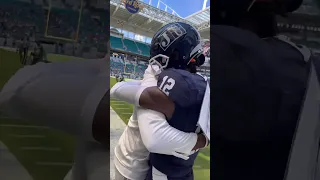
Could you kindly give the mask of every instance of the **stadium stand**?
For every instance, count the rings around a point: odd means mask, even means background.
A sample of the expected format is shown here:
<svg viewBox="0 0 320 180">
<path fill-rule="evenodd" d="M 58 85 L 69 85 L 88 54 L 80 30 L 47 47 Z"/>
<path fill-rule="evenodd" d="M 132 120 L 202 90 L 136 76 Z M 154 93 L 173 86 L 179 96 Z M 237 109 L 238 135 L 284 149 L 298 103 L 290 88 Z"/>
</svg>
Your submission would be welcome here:
<svg viewBox="0 0 320 180">
<path fill-rule="evenodd" d="M 138 50 L 140 50 L 140 53 L 145 56 L 149 56 L 150 55 L 149 50 L 150 49 L 149 45 L 139 42 L 136 42 L 137 46 L 138 46 Z"/>
<path fill-rule="evenodd" d="M 44 31 L 45 24 L 44 17 L 41 6 L 33 5 L 27 2 L 23 2 L 6 0 L 1 0 L 0 3 L 0 36 L 14 36 L 18 38 L 22 38 L 20 34 L 30 33 L 31 35 L 35 33 L 40 33 Z"/>
<path fill-rule="evenodd" d="M 113 36 L 110 36 L 111 49 L 112 48 L 121 50 L 125 50 L 124 45 L 121 39 L 121 38 Z"/>
<path fill-rule="evenodd" d="M 286 18 L 278 17 L 278 21 L 277 25 L 281 34 L 282 34 L 290 38 L 294 42 L 298 44 L 302 44 L 313 50 L 314 54 L 320 54 L 320 29 L 319 16 L 320 12 L 315 1 L 304 0 L 303 5 L 296 11 L 292 14 Z"/>
<path fill-rule="evenodd" d="M 9 47 L 16 48 L 15 46 L 21 42 L 21 40 L 27 38 L 33 45 L 35 40 L 40 41 L 48 53 L 56 53 L 91 58 L 103 57 L 108 50 L 109 36 L 110 32 L 109 27 L 109 16 L 108 9 L 104 8 L 101 6 L 85 0 L 81 1 L 70 0 L 66 1 L 56 0 L 0 0 L 0 45 L 6 44 Z M 19 43 L 12 43 L 17 41 Z"/>
<path fill-rule="evenodd" d="M 123 43 L 125 47 L 126 51 L 131 52 L 137 54 L 138 54 L 138 50 L 136 45 L 134 41 L 127 39 L 124 38 L 123 41 Z"/>
</svg>

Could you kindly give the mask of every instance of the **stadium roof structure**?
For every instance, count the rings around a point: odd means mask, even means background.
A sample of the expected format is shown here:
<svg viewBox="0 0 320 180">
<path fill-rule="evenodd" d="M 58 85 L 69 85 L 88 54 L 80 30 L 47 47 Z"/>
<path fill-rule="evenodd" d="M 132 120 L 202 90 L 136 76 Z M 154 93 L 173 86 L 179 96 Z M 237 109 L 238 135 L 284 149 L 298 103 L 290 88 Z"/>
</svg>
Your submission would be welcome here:
<svg viewBox="0 0 320 180">
<path fill-rule="evenodd" d="M 201 36 L 206 39 L 209 39 L 210 25 L 209 19 L 210 17 L 210 7 L 205 9 L 186 18 L 185 19 L 169 13 L 157 8 L 150 5 L 142 2 L 143 8 L 139 13 L 133 14 L 128 11 L 124 6 L 121 0 L 110 0 L 110 25 L 113 27 L 126 30 L 138 34 L 149 37 L 153 37 L 156 31 L 164 25 L 168 23 L 178 21 L 188 23 L 196 27 L 199 31 Z M 197 23 L 195 19 L 201 19 Z"/>
<path fill-rule="evenodd" d="M 203 36 L 205 38 L 209 39 L 210 35 L 210 6 L 206 8 L 187 17 L 184 19 L 194 24 L 195 24 L 198 29 L 200 32 L 201 36 Z"/>
</svg>

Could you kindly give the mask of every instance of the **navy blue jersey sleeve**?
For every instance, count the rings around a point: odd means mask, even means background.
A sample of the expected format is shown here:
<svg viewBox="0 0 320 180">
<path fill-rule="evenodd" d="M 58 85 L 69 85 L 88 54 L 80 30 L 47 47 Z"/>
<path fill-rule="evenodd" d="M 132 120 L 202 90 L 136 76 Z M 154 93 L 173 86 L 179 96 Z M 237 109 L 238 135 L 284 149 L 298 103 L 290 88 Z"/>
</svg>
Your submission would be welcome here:
<svg viewBox="0 0 320 180">
<path fill-rule="evenodd" d="M 184 107 L 188 106 L 193 103 L 193 90 L 189 85 L 188 81 L 186 80 L 186 76 L 173 69 L 167 69 L 169 70 L 164 70 L 159 76 L 157 85 L 160 90 L 168 96 L 173 101 L 180 106 Z"/>
</svg>

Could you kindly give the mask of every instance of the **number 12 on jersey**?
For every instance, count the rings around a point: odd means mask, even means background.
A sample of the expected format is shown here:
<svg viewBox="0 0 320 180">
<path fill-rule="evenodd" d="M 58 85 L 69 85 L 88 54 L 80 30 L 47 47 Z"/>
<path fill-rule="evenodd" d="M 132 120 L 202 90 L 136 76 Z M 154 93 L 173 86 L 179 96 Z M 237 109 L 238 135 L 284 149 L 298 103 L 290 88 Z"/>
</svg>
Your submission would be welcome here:
<svg viewBox="0 0 320 180">
<path fill-rule="evenodd" d="M 170 91 L 174 86 L 175 84 L 175 80 L 171 78 L 167 77 L 169 76 L 164 76 L 164 77 L 161 84 L 160 83 L 160 87 L 159 87 L 161 91 L 163 91 L 168 97 L 169 95 Z"/>
</svg>

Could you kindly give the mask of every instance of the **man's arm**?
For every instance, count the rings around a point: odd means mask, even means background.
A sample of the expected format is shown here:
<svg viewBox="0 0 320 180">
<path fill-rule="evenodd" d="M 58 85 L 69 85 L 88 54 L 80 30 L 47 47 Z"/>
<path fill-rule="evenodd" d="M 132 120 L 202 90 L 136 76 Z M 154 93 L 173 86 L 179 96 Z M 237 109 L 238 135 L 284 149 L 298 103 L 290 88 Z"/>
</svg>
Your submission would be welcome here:
<svg viewBox="0 0 320 180">
<path fill-rule="evenodd" d="M 192 151 L 197 150 L 206 146 L 206 137 L 201 134 L 191 133 L 187 133 L 174 128 L 168 124 L 163 114 L 159 112 L 148 109 L 141 108 L 137 111 L 138 121 L 139 127 L 142 139 L 144 144 L 149 151 L 155 153 L 173 155 L 184 159 L 192 153 Z"/>
<path fill-rule="evenodd" d="M 167 96 L 157 87 L 148 87 L 142 92 L 140 97 L 139 100 L 139 105 L 143 107 L 151 110 L 163 113 L 166 117 L 167 120 L 170 120 L 175 110 L 175 104 L 170 100 L 168 96 Z M 195 145 L 192 150 L 196 150 L 202 148 L 206 146 L 206 137 L 202 134 L 198 134 L 197 137 L 197 141 Z M 142 114 L 142 119 L 148 118 L 146 117 L 144 118 Z M 156 114 L 156 112 L 151 113 Z M 155 147 L 156 148 L 151 148 L 153 149 L 157 148 Z M 143 111 L 145 110 L 140 110 Z"/>
</svg>

